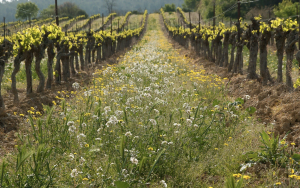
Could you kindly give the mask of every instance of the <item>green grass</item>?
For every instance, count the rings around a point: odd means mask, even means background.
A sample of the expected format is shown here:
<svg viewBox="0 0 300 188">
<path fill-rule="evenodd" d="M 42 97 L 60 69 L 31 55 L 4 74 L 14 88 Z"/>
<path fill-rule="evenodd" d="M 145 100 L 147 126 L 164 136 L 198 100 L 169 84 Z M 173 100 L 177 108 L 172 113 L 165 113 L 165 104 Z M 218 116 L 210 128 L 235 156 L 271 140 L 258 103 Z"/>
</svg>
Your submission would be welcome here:
<svg viewBox="0 0 300 188">
<path fill-rule="evenodd" d="M 13 66 L 13 57 L 8 63 L 5 70 L 2 83 L 2 90 L 1 92 L 5 94 L 6 90 L 10 90 L 11 88 L 11 75 L 13 71 L 14 67 Z M 17 83 L 17 87 L 25 87 L 26 82 L 26 78 L 25 63 L 21 63 L 20 71 L 17 73 L 16 77 Z M 47 62 L 47 58 L 44 58 L 41 63 L 41 70 L 45 77 L 46 80 L 47 78 L 48 72 Z M 35 61 L 33 60 L 31 67 L 32 72 L 33 84 L 34 84 L 38 83 L 39 79 L 37 74 L 35 70 Z M 53 69 L 55 65 L 53 63 Z"/>
</svg>

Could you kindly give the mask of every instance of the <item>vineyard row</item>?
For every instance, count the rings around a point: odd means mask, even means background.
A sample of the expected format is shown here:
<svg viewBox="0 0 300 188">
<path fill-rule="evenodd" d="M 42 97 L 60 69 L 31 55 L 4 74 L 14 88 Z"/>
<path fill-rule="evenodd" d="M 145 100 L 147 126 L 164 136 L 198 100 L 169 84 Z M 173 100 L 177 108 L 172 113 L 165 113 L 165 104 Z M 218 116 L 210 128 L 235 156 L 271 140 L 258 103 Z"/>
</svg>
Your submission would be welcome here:
<svg viewBox="0 0 300 188">
<path fill-rule="evenodd" d="M 66 33 L 62 31 L 61 27 L 54 25 L 30 28 L 5 39 L 0 38 L 0 82 L 1 84 L 4 73 L 6 64 L 10 58 L 13 58 L 13 71 L 11 77 L 12 82 L 11 87 L 14 98 L 14 103 L 18 105 L 19 99 L 16 84 L 17 84 L 16 75 L 20 70 L 21 62 L 25 61 L 25 65 L 27 88 L 27 94 L 33 93 L 31 66 L 34 58 L 35 60 L 35 70 L 39 79 L 39 83 L 37 89 L 38 93 L 43 92 L 46 86 L 47 89 L 51 89 L 53 82 L 60 84 L 62 80 L 66 82 L 79 71 L 84 70 L 93 63 L 100 65 L 101 61 L 108 58 L 117 52 L 120 52 L 129 47 L 134 42 L 140 39 L 140 38 L 144 33 L 147 21 L 147 9 L 143 16 L 143 21 L 141 27 L 133 30 L 127 30 L 119 33 L 115 32 L 111 33 L 106 31 L 92 32 L 94 31 L 75 33 Z M 41 70 L 41 60 L 47 57 L 47 65 L 48 77 L 46 82 L 44 75 Z M 3 99 L 0 92 L 0 115 L 4 112 L 5 108 Z M 53 70 L 54 59 L 56 56 L 56 62 Z"/>
<path fill-rule="evenodd" d="M 249 55 L 247 71 L 247 78 L 261 80 L 264 85 L 265 85 L 269 82 L 273 83 L 275 81 L 271 76 L 268 67 L 268 46 L 271 41 L 275 40 L 278 61 L 277 64 L 277 82 L 283 82 L 283 67 L 284 51 L 286 55 L 286 85 L 291 89 L 300 85 L 299 78 L 295 84 L 293 83 L 291 74 L 295 51 L 297 50 L 296 44 L 299 40 L 299 25 L 296 20 L 288 19 L 282 19 L 278 18 L 274 19 L 270 19 L 267 23 L 260 21 L 262 17 L 253 17 L 251 20 L 252 24 L 248 24 L 241 19 L 240 22 L 235 23 L 232 27 L 226 27 L 222 22 L 217 26 L 210 26 L 194 25 L 190 28 L 180 27 L 173 27 L 166 18 L 163 9 L 160 10 L 163 17 L 164 24 L 171 37 L 180 44 L 187 48 L 192 47 L 198 55 L 202 56 L 221 67 L 226 67 L 229 72 L 243 74 L 244 64 L 244 60 L 243 51 L 245 46 L 249 51 Z M 186 24 L 190 24 L 185 17 L 183 11 L 179 8 L 178 10 Z M 296 54 L 297 61 L 300 62 L 300 50 Z M 259 59 L 259 76 L 257 73 L 257 62 Z"/>
</svg>

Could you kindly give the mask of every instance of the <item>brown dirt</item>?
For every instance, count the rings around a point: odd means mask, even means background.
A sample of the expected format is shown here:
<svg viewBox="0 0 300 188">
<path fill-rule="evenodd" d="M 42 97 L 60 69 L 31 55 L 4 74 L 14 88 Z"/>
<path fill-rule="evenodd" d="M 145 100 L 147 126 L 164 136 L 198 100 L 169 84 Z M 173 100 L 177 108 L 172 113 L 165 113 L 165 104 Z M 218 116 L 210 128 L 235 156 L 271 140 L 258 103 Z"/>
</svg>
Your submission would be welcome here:
<svg viewBox="0 0 300 188">
<path fill-rule="evenodd" d="M 20 116 L 20 114 L 24 114 L 26 116 L 31 107 L 35 108 L 35 112 L 40 111 L 43 115 L 43 105 L 53 106 L 53 101 L 59 104 L 59 100 L 55 98 L 58 94 L 56 93 L 59 91 L 66 91 L 70 92 L 73 90 L 72 83 L 77 82 L 81 85 L 89 85 L 93 77 L 92 75 L 96 69 L 100 69 L 104 66 L 108 64 L 113 64 L 117 63 L 118 57 L 123 56 L 125 52 L 123 52 L 119 52 L 115 54 L 111 57 L 106 60 L 101 62 L 101 64 L 93 64 L 93 66 L 88 68 L 88 70 L 79 72 L 67 82 L 62 82 L 61 85 L 53 85 L 53 88 L 50 90 L 46 90 L 41 93 L 33 93 L 29 95 L 26 95 L 26 89 L 24 88 L 18 89 L 19 101 L 20 99 L 19 105 L 13 105 L 13 96 L 11 92 L 9 92 L 3 96 L 6 108 L 6 114 L 0 116 L 0 157 L 8 153 L 12 152 L 15 145 L 17 136 L 16 134 L 22 121 L 23 123 L 25 118 Z M 128 51 L 129 49 L 125 50 Z"/>
<path fill-rule="evenodd" d="M 247 79 L 247 70 L 244 70 L 244 75 L 228 73 L 226 68 L 218 66 L 202 57 L 200 57 L 191 49 L 186 49 L 170 38 L 167 32 L 163 32 L 175 49 L 178 49 L 180 54 L 192 59 L 193 61 L 191 66 L 203 66 L 207 74 L 215 74 L 223 78 L 229 78 L 225 82 L 227 91 L 229 96 L 235 99 L 240 97 L 243 98 L 248 94 L 251 98 L 245 102 L 244 107 L 245 108 L 252 106 L 256 108 L 256 117 L 258 120 L 266 125 L 272 123 L 274 133 L 282 138 L 288 133 L 287 141 L 296 143 L 296 147 L 300 146 L 300 89 L 290 92 L 285 84 L 281 83 L 270 83 L 266 86 L 263 86 L 260 80 L 253 80 Z"/>
</svg>

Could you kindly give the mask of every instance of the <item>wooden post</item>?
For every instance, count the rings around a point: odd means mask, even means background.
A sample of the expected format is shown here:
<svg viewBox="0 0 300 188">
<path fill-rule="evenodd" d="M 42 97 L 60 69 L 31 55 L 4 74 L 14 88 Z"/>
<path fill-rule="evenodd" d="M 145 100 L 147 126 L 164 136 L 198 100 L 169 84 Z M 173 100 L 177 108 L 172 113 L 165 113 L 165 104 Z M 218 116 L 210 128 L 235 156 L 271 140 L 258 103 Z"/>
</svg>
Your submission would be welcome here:
<svg viewBox="0 0 300 188">
<path fill-rule="evenodd" d="M 214 1 L 214 6 L 213 15 L 214 13 L 213 17 L 214 15 L 213 22 L 213 26 L 215 30 L 216 22 L 216 5 Z"/>
<path fill-rule="evenodd" d="M 5 41 L 6 31 L 5 18 L 6 17 L 3 17 L 4 23 L 4 47 L 5 45 Z"/>
<path fill-rule="evenodd" d="M 230 27 L 232 27 L 232 21 L 230 16 Z"/>
<path fill-rule="evenodd" d="M 200 32 L 201 22 L 201 13 L 199 11 L 199 30 Z"/>
<path fill-rule="evenodd" d="M 102 12 L 102 32 L 103 30 L 104 18 L 104 14 Z"/>
<path fill-rule="evenodd" d="M 178 27 L 178 34 L 179 32 L 180 26 L 179 19 L 178 17 L 177 29 Z"/>
<path fill-rule="evenodd" d="M 91 32 L 91 24 L 92 20 L 90 18 L 89 23 L 89 32 Z"/>
<path fill-rule="evenodd" d="M 190 28 L 190 33 L 191 31 L 191 18 L 190 13 L 189 11 L 189 16 Z"/>
<path fill-rule="evenodd" d="M 238 0 L 238 42 L 240 42 L 240 0 Z"/>
<path fill-rule="evenodd" d="M 119 32 L 119 18 L 118 20 L 118 34 Z"/>
<path fill-rule="evenodd" d="M 240 0 L 238 0 L 238 45 L 240 45 L 240 39 L 241 35 L 240 30 Z M 237 65 L 239 68 L 240 64 L 242 64 L 242 62 L 240 62 L 239 55 L 237 61 Z"/>
<path fill-rule="evenodd" d="M 58 0 L 55 0 L 55 6 L 56 20 L 56 25 L 59 26 L 58 10 L 57 1 Z"/>
<path fill-rule="evenodd" d="M 300 25 L 299 12 L 299 7 L 298 5 L 297 8 L 297 18 L 299 26 L 299 36 L 300 36 Z M 298 50 L 300 50 L 300 37 L 299 37 L 298 46 L 299 47 Z M 299 1 L 299 5 L 300 5 L 300 0 Z M 300 61 L 299 64 L 300 66 Z"/>
<path fill-rule="evenodd" d="M 111 17 L 111 36 L 112 34 L 112 30 L 113 22 L 112 15 Z"/>
</svg>

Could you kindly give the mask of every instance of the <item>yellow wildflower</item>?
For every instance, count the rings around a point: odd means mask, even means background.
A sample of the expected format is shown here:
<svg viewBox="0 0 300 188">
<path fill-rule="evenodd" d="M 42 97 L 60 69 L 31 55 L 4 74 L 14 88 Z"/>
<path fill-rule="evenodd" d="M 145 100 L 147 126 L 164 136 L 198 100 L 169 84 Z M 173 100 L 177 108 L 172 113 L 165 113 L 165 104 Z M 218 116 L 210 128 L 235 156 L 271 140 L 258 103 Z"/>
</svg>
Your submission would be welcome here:
<svg viewBox="0 0 300 188">
<path fill-rule="evenodd" d="M 242 176 L 239 172 L 238 174 L 233 174 L 233 177 L 240 178 Z"/>
</svg>

